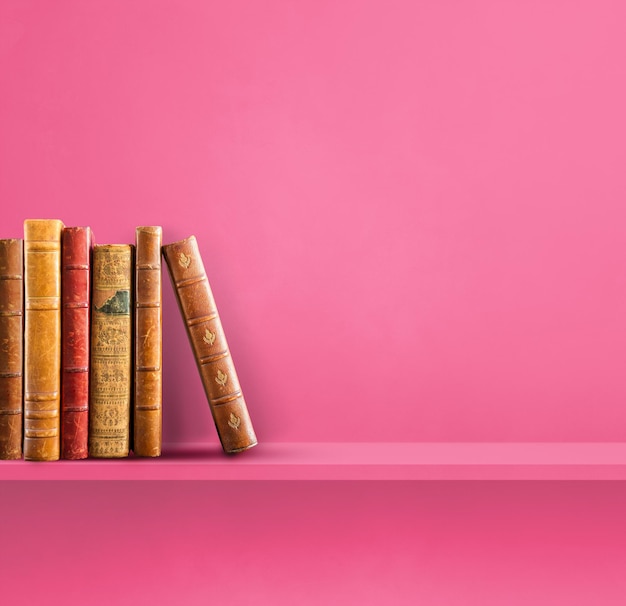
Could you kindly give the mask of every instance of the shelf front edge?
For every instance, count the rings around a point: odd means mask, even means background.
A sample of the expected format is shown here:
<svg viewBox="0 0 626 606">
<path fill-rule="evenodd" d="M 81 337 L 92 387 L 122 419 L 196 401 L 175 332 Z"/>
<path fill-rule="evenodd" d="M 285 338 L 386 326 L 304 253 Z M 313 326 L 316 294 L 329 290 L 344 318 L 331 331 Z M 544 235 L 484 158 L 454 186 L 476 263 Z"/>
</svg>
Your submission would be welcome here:
<svg viewBox="0 0 626 606">
<path fill-rule="evenodd" d="M 46 462 L 0 461 L 0 480 L 115 480 L 119 481 L 164 480 L 202 481 L 221 480 L 245 481 L 372 480 L 553 480 L 626 480 L 626 444 L 620 443 L 269 443 L 235 456 L 225 456 L 218 447 L 195 444 L 165 445 L 163 457 L 152 459 L 131 457 L 127 459 Z"/>
</svg>

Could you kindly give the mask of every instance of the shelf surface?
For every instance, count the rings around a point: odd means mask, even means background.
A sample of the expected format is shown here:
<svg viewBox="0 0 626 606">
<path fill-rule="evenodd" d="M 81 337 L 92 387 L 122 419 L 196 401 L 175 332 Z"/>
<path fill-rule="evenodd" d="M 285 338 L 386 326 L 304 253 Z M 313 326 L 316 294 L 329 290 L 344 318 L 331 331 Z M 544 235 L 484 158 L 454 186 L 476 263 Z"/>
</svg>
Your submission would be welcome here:
<svg viewBox="0 0 626 606">
<path fill-rule="evenodd" d="M 153 459 L 130 457 L 126 459 L 94 459 L 52 462 L 0 461 L 0 480 L 544 480 L 626 480 L 626 443 L 265 443 L 238 455 L 225 455 L 218 446 L 197 444 L 172 444 L 163 446 L 163 456 Z"/>
</svg>

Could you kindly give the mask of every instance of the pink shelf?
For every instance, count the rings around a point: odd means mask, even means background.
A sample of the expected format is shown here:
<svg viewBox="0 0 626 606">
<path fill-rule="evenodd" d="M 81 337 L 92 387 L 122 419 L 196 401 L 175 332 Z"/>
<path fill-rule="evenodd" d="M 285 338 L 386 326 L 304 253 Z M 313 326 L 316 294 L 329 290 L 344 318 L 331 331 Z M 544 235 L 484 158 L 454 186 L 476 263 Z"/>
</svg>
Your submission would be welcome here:
<svg viewBox="0 0 626 606">
<path fill-rule="evenodd" d="M 225 456 L 218 447 L 197 444 L 171 445 L 164 448 L 164 455 L 157 459 L 141 459 L 65 461 L 42 463 L 19 461 L 0 461 L 0 480 L 368 480 L 626 480 L 626 443 L 267 443 L 235 456 Z"/>
</svg>

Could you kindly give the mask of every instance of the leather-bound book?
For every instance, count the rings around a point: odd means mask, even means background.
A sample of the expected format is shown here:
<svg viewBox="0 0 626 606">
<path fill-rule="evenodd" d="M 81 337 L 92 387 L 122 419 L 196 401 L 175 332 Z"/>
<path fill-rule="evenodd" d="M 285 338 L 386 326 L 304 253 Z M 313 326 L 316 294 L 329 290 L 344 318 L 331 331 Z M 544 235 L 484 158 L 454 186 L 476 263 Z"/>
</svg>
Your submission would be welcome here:
<svg viewBox="0 0 626 606">
<path fill-rule="evenodd" d="M 132 385 L 132 297 L 133 245 L 95 245 L 93 249 L 92 282 L 91 368 L 88 445 L 90 457 L 115 458 L 128 456 L 130 445 L 130 420 Z"/>
<path fill-rule="evenodd" d="M 22 402 L 23 372 L 23 241 L 18 239 L 2 239 L 0 243 L 0 460 L 20 459 L 22 455 L 22 439 L 23 407 Z"/>
<path fill-rule="evenodd" d="M 88 428 L 90 325 L 90 289 L 92 234 L 89 227 L 66 227 L 63 232 L 62 241 L 62 366 L 61 389 L 61 457 L 65 459 L 85 459 L 88 455 Z"/>
<path fill-rule="evenodd" d="M 136 228 L 135 299 L 135 364 L 134 387 L 134 436 L 133 453 L 138 456 L 155 457 L 161 455 L 162 437 L 162 311 L 161 250 L 162 228 L 156 225 Z"/>
<path fill-rule="evenodd" d="M 58 460 L 60 452 L 60 376 L 61 354 L 61 238 L 63 223 L 57 219 L 44 220 L 28 220 L 24 221 L 25 299 L 24 375 L 24 459 L 43 461 Z"/>
<path fill-rule="evenodd" d="M 205 391 L 223 449 L 228 453 L 243 451 L 257 444 L 256 438 L 229 350 L 195 237 L 191 236 L 187 239 L 164 246 L 163 251 Z"/>
</svg>

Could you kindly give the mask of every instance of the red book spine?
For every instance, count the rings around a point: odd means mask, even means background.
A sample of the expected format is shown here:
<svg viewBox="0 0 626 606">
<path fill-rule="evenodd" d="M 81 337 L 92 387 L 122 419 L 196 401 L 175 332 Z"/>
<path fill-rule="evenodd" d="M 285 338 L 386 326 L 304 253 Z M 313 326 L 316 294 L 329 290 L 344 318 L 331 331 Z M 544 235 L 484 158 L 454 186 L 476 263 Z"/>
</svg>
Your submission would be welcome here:
<svg viewBox="0 0 626 606">
<path fill-rule="evenodd" d="M 62 387 L 61 399 L 62 459 L 85 459 L 88 455 L 89 360 L 90 344 L 90 289 L 92 245 L 92 235 L 89 227 L 70 227 L 64 229 L 62 241 Z"/>
</svg>

